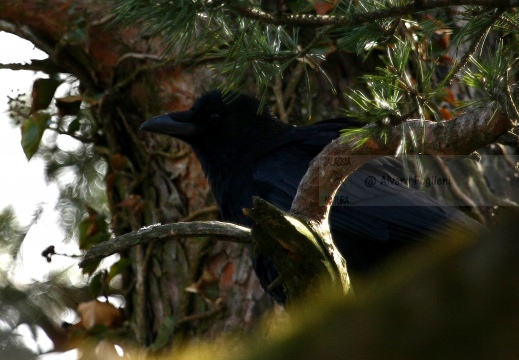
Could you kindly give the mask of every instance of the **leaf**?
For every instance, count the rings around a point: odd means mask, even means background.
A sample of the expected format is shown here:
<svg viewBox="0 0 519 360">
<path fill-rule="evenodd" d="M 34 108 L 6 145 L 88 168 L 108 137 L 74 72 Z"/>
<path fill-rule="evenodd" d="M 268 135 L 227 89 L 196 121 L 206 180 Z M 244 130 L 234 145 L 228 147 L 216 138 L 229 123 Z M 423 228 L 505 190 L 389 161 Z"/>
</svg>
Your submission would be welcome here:
<svg viewBox="0 0 519 360">
<path fill-rule="evenodd" d="M 100 260 L 89 264 L 82 268 L 82 274 L 86 274 L 90 275 L 93 274 L 99 265 L 101 261 Z M 92 287 L 90 289 L 91 291 L 95 291 L 96 289 Z"/>
<path fill-rule="evenodd" d="M 62 81 L 54 77 L 49 78 L 39 78 L 35 80 L 33 84 L 32 95 L 32 102 L 30 112 L 31 114 L 37 112 L 35 111 L 46 109 L 50 104 L 54 96 L 54 94 L 57 88 L 62 82 Z"/>
<path fill-rule="evenodd" d="M 124 199 L 120 202 L 115 205 L 115 207 L 126 208 L 135 208 L 138 204 L 142 202 L 142 199 L 140 195 L 136 194 L 131 194 Z"/>
<path fill-rule="evenodd" d="M 58 109 L 58 115 L 61 116 L 72 115 L 76 115 L 80 109 L 81 104 L 83 99 L 82 96 L 69 96 L 61 98 L 56 98 L 56 106 Z"/>
<path fill-rule="evenodd" d="M 99 243 L 106 241 L 110 238 L 110 234 L 108 231 L 108 227 L 106 223 L 106 216 L 100 213 L 97 213 L 90 216 L 82 221 L 79 226 L 79 243 L 80 249 L 84 250 L 88 250 L 92 246 Z"/>
<path fill-rule="evenodd" d="M 97 326 L 104 326 L 110 328 L 120 326 L 124 320 L 124 315 L 121 310 L 117 308 L 113 305 L 107 302 L 101 302 L 97 300 L 91 300 L 93 301 L 79 303 L 77 307 L 77 312 L 80 317 L 80 322 L 85 329 L 91 331 Z"/>
<path fill-rule="evenodd" d="M 94 296 L 98 296 L 100 293 L 102 289 L 101 274 L 101 272 L 96 273 L 91 279 L 89 283 L 89 289 L 90 293 Z"/>
<path fill-rule="evenodd" d="M 25 154 L 28 160 L 30 160 L 34 154 L 35 154 L 39 147 L 43 133 L 48 125 L 51 116 L 47 113 L 42 112 L 32 113 L 32 115 L 24 121 L 21 127 L 22 136 L 21 140 L 21 144 Z"/>
<path fill-rule="evenodd" d="M 118 153 L 117 153 L 110 156 L 109 161 L 110 165 L 114 171 L 121 171 L 126 167 L 128 163 L 126 158 L 122 155 Z"/>
<path fill-rule="evenodd" d="M 451 89 L 447 88 L 445 90 L 445 94 L 443 99 L 450 104 L 455 104 L 457 100 L 455 95 Z"/>
<path fill-rule="evenodd" d="M 219 296 L 219 288 L 218 284 L 219 280 L 215 276 L 207 270 L 204 270 L 199 280 L 191 284 L 185 288 L 186 293 L 187 292 L 198 294 L 208 301 L 214 303 L 218 300 Z"/>
<path fill-rule="evenodd" d="M 131 261 L 129 259 L 125 258 L 121 258 L 120 260 L 113 264 L 110 268 L 108 276 L 108 282 L 112 279 L 117 275 L 122 273 L 131 265 Z"/>
<path fill-rule="evenodd" d="M 77 118 L 72 121 L 71 122 L 68 127 L 67 132 L 69 134 L 73 134 L 80 129 L 80 122 L 78 118 Z"/>
<path fill-rule="evenodd" d="M 317 0 L 313 2 L 313 7 L 317 15 L 324 15 L 326 14 L 336 6 L 337 2 L 337 0 Z"/>
<path fill-rule="evenodd" d="M 81 222 L 78 227 L 79 233 L 79 249 L 86 251 L 92 246 L 110 239 L 110 235 L 106 221 L 106 217 L 101 213 L 97 213 L 93 208 L 86 206 L 89 216 L 83 220 Z M 82 273 L 92 275 L 100 263 L 100 260 L 99 260 L 82 268 Z M 94 292 L 95 283 L 90 289 Z"/>
<path fill-rule="evenodd" d="M 454 117 L 448 108 L 444 106 L 440 109 L 440 113 L 443 119 L 446 120 L 452 120 Z"/>
</svg>

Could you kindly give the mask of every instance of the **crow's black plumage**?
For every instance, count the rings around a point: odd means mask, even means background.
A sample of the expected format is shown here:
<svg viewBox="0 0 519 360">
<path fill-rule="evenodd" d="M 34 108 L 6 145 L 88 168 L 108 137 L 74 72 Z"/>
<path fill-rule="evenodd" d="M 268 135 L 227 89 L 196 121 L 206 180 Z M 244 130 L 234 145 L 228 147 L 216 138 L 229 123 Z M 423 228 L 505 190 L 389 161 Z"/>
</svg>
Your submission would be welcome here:
<svg viewBox="0 0 519 360">
<path fill-rule="evenodd" d="M 252 207 L 252 195 L 259 196 L 285 211 L 289 210 L 301 179 L 306 172 L 310 162 L 329 142 L 338 137 L 341 129 L 361 126 L 360 122 L 347 118 L 333 119 L 302 127 L 294 127 L 277 120 L 266 108 L 258 113 L 259 101 L 248 96 L 234 93 L 224 96 L 218 90 L 202 94 L 190 110 L 163 115 L 148 120 L 140 128 L 144 130 L 169 135 L 185 141 L 193 148 L 210 183 L 224 220 L 248 226 L 252 226 L 252 220 L 243 214 L 242 209 Z M 480 225 L 454 208 L 445 206 L 419 190 L 402 183 L 366 185 L 366 179 L 373 176 L 375 180 L 392 178 L 400 179 L 402 170 L 401 162 L 389 156 L 370 161 L 350 176 L 340 190 L 349 203 L 333 207 L 330 216 L 330 226 L 334 241 L 347 261 L 348 271 L 354 274 L 371 269 L 395 251 L 406 244 L 418 241 L 443 229 L 449 221 L 469 227 Z M 264 289 L 273 280 L 277 273 L 268 259 L 253 259 L 256 272 Z M 276 300 L 283 301 L 284 297 L 281 289 L 275 289 L 270 293 Z"/>
</svg>

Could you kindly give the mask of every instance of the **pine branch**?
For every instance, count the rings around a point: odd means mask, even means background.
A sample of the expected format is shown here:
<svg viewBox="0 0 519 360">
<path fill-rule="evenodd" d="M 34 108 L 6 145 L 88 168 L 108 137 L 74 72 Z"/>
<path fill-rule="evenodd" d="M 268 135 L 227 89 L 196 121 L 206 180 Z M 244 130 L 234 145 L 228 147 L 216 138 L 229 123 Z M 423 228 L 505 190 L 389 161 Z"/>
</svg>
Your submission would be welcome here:
<svg viewBox="0 0 519 360">
<path fill-rule="evenodd" d="M 291 213 L 299 214 L 318 222 L 326 223 L 333 200 L 338 188 L 347 177 L 365 163 L 375 158 L 389 154 L 394 154 L 402 143 L 402 125 L 387 129 L 385 137 L 372 136 L 366 141 L 364 132 L 353 134 L 346 140 L 342 137 L 335 140 L 331 143 L 312 161 L 308 170 L 300 184 L 295 198 L 292 204 Z M 418 134 L 423 134 L 424 143 L 422 153 L 433 155 L 467 155 L 481 147 L 489 144 L 510 128 L 511 124 L 507 117 L 494 111 L 493 107 L 488 107 L 466 112 L 456 119 L 442 123 L 418 120 L 409 120 L 404 124 Z M 323 159 L 334 157 L 347 158 L 348 164 L 340 180 L 331 173 L 336 170 L 331 166 L 323 166 Z M 371 125 L 367 130 L 376 128 Z"/>
<path fill-rule="evenodd" d="M 460 60 L 450 71 L 446 77 L 444 78 L 439 86 L 440 90 L 447 86 L 451 85 L 454 78 L 458 77 L 460 73 L 465 67 L 471 58 L 478 48 L 484 41 L 484 40 L 491 29 L 495 22 L 499 20 L 506 11 L 503 8 L 495 12 L 484 27 L 483 27 L 478 35 L 469 47 L 467 51 Z"/>
<path fill-rule="evenodd" d="M 371 11 L 363 13 L 356 13 L 352 15 L 322 15 L 300 14 L 286 14 L 284 13 L 272 14 L 257 9 L 244 7 L 236 5 L 226 5 L 236 13 L 244 17 L 268 24 L 277 25 L 310 26 L 356 26 L 387 18 L 397 17 L 413 13 L 445 7 L 460 6 L 482 6 L 488 8 L 492 8 L 509 9 L 519 5 L 519 0 L 421 0 L 417 0 L 407 5 L 396 6 L 381 10 Z"/>
</svg>

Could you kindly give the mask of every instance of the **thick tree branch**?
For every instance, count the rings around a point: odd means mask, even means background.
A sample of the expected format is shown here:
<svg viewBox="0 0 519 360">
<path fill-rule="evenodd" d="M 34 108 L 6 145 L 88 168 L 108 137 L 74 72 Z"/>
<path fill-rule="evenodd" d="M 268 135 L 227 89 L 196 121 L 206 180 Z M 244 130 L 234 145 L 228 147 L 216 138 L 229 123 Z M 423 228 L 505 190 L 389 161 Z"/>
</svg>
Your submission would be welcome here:
<svg viewBox="0 0 519 360">
<path fill-rule="evenodd" d="M 373 127 L 366 129 L 374 132 L 367 142 L 362 143 L 366 133 L 354 134 L 347 139 L 339 138 L 330 143 L 311 163 L 309 168 L 302 180 L 292 204 L 291 213 L 302 215 L 312 220 L 326 224 L 329 211 L 338 188 L 347 177 L 361 166 L 376 157 L 395 153 L 402 142 L 402 126 L 406 126 L 424 139 L 422 153 L 432 155 L 468 155 L 479 148 L 489 144 L 509 129 L 511 125 L 510 120 L 490 107 L 467 112 L 451 121 L 441 123 L 432 121 L 410 120 L 398 126 L 385 129 L 386 138 L 374 135 L 381 129 Z M 333 174 L 333 167 L 323 166 L 325 159 L 347 156 L 348 169 L 341 173 L 342 178 L 338 179 Z"/>
<path fill-rule="evenodd" d="M 137 245 L 159 240 L 163 241 L 177 238 L 193 236 L 213 236 L 240 243 L 251 243 L 250 229 L 233 224 L 216 221 L 198 221 L 196 222 L 183 222 L 146 227 L 134 232 L 125 234 L 94 246 L 87 251 L 79 265 L 82 268 L 112 254 L 125 250 Z"/>
<path fill-rule="evenodd" d="M 315 297 L 319 294 L 335 289 L 344 294 L 350 293 L 350 283 L 345 260 L 334 244 L 330 232 L 320 224 L 282 211 L 266 201 L 258 197 L 253 197 L 253 208 L 244 210 L 245 214 L 253 219 L 257 223 L 252 229 L 252 234 L 254 238 L 253 257 L 266 256 L 272 260 L 279 274 L 277 278 L 268 285 L 268 291 L 272 291 L 281 286 L 286 299 L 286 305 L 290 306 L 298 300 L 310 297 Z"/>
</svg>

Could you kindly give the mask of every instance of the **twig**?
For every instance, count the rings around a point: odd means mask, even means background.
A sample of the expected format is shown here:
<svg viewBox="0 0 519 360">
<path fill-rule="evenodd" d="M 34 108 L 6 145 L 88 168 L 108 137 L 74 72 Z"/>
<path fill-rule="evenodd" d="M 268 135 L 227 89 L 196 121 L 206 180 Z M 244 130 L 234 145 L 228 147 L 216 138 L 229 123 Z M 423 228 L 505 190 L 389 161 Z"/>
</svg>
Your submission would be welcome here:
<svg viewBox="0 0 519 360">
<path fill-rule="evenodd" d="M 275 75 L 275 81 L 273 86 L 272 86 L 276 101 L 276 108 L 279 115 L 280 120 L 286 123 L 288 122 L 288 116 L 286 111 L 283 97 L 282 84 L 282 79 L 280 74 Z"/>
<path fill-rule="evenodd" d="M 31 60 L 31 63 L 18 63 L 0 64 L 0 69 L 20 70 L 37 71 L 48 72 L 51 66 L 51 62 L 46 62 L 35 60 Z M 53 70 L 56 72 L 62 71 L 57 65 L 53 64 Z"/>
<path fill-rule="evenodd" d="M 163 58 L 159 55 L 141 53 L 129 52 L 131 53 L 126 53 L 119 58 L 114 66 L 116 67 L 120 65 L 121 62 L 127 59 L 133 58 L 136 59 L 145 59 L 160 60 Z"/>
<path fill-rule="evenodd" d="M 512 158 L 508 152 L 507 148 L 503 145 L 499 143 L 496 143 L 492 145 L 494 145 L 500 149 L 498 150 L 502 153 L 500 155 L 504 157 L 505 162 L 512 168 L 517 168 L 518 164 L 518 162 L 513 159 Z"/>
<path fill-rule="evenodd" d="M 6 32 L 11 33 L 20 37 L 26 39 L 32 43 L 38 48 L 48 54 L 52 54 L 54 48 L 53 44 L 44 40 L 37 36 L 26 26 L 19 26 L 10 22 L 4 20 L 0 20 L 0 30 Z"/>
<path fill-rule="evenodd" d="M 484 223 L 485 220 L 481 212 L 477 210 L 477 205 L 474 200 L 473 200 L 461 190 L 454 178 L 449 168 L 440 158 L 433 156 L 432 160 L 435 164 L 443 173 L 448 179 L 452 179 L 450 185 L 452 193 L 462 201 L 464 202 L 465 206 L 469 207 L 472 214 L 476 217 L 479 222 Z"/>
<path fill-rule="evenodd" d="M 501 21 L 505 23 L 516 30 L 518 30 L 519 28 L 519 24 L 515 22 L 514 22 L 509 19 L 505 17 L 501 17 L 500 20 Z"/>
<path fill-rule="evenodd" d="M 283 95 L 283 100 L 285 103 L 287 102 L 294 97 L 294 93 L 302 77 L 304 68 L 307 65 L 303 62 L 298 62 L 294 69 L 291 73 L 291 77 L 285 89 L 285 91 Z M 291 113 L 288 109 L 286 113 Z"/>
<path fill-rule="evenodd" d="M 109 14 L 97 20 L 92 21 L 90 24 L 90 26 L 100 26 L 104 25 L 116 17 L 117 16 L 113 14 Z"/>
<path fill-rule="evenodd" d="M 469 60 L 471 56 L 475 53 L 477 49 L 482 43 L 491 29 L 494 23 L 502 16 L 506 9 L 501 9 L 496 11 L 496 12 L 489 21 L 486 26 L 482 27 L 481 31 L 475 40 L 471 44 L 467 51 L 460 60 L 450 71 L 447 75 L 442 81 L 439 86 L 440 89 L 450 85 L 454 79 L 458 76 L 461 70 L 465 67 Z"/>
<path fill-rule="evenodd" d="M 52 127 L 50 126 L 46 128 L 49 130 L 55 131 L 57 134 L 62 135 L 70 136 L 72 138 L 85 144 L 91 143 L 95 143 L 95 139 L 93 139 L 82 136 L 77 135 L 63 131 L 58 128 Z"/>
<path fill-rule="evenodd" d="M 330 25 L 318 30 L 316 34 L 312 40 L 302 49 L 296 54 L 295 58 L 301 58 L 307 55 L 324 37 L 334 29 L 336 28 L 336 26 Z"/>
<path fill-rule="evenodd" d="M 519 117 L 519 111 L 516 105 L 511 91 L 511 87 L 509 84 L 509 74 L 510 68 L 508 68 L 505 72 L 506 95 L 507 99 L 507 103 L 512 109 L 515 116 L 515 121 L 511 118 L 510 121 L 512 127 L 516 127 L 518 125 Z"/>
<path fill-rule="evenodd" d="M 186 149 L 182 151 L 182 150 L 176 153 L 170 153 L 165 151 L 159 150 L 150 150 L 149 153 L 151 155 L 156 155 L 172 160 L 178 160 L 184 158 L 188 155 L 189 155 L 191 151 L 190 150 L 186 148 Z"/>
<path fill-rule="evenodd" d="M 172 57 L 166 58 L 161 61 L 156 61 L 152 64 L 139 66 L 133 72 L 113 86 L 114 91 L 118 91 L 134 82 L 140 75 L 153 71 L 165 66 L 172 65 L 179 67 L 187 66 L 191 66 L 193 63 L 200 64 L 208 62 L 219 61 L 223 60 L 223 57 L 213 56 L 199 56 L 195 54 L 193 57 L 185 58 L 180 60 L 176 57 Z M 134 54 L 133 58 L 150 59 L 160 59 L 163 57 L 157 55 L 141 56 L 137 56 L 140 54 Z M 129 55 L 122 55 L 127 56 L 126 59 L 130 57 Z M 118 64 L 122 61 L 119 58 Z"/>
<path fill-rule="evenodd" d="M 223 311 L 223 308 L 224 307 L 220 306 L 214 309 L 203 313 L 188 315 L 179 320 L 175 325 L 175 329 L 186 323 L 211 317 Z"/>
</svg>

